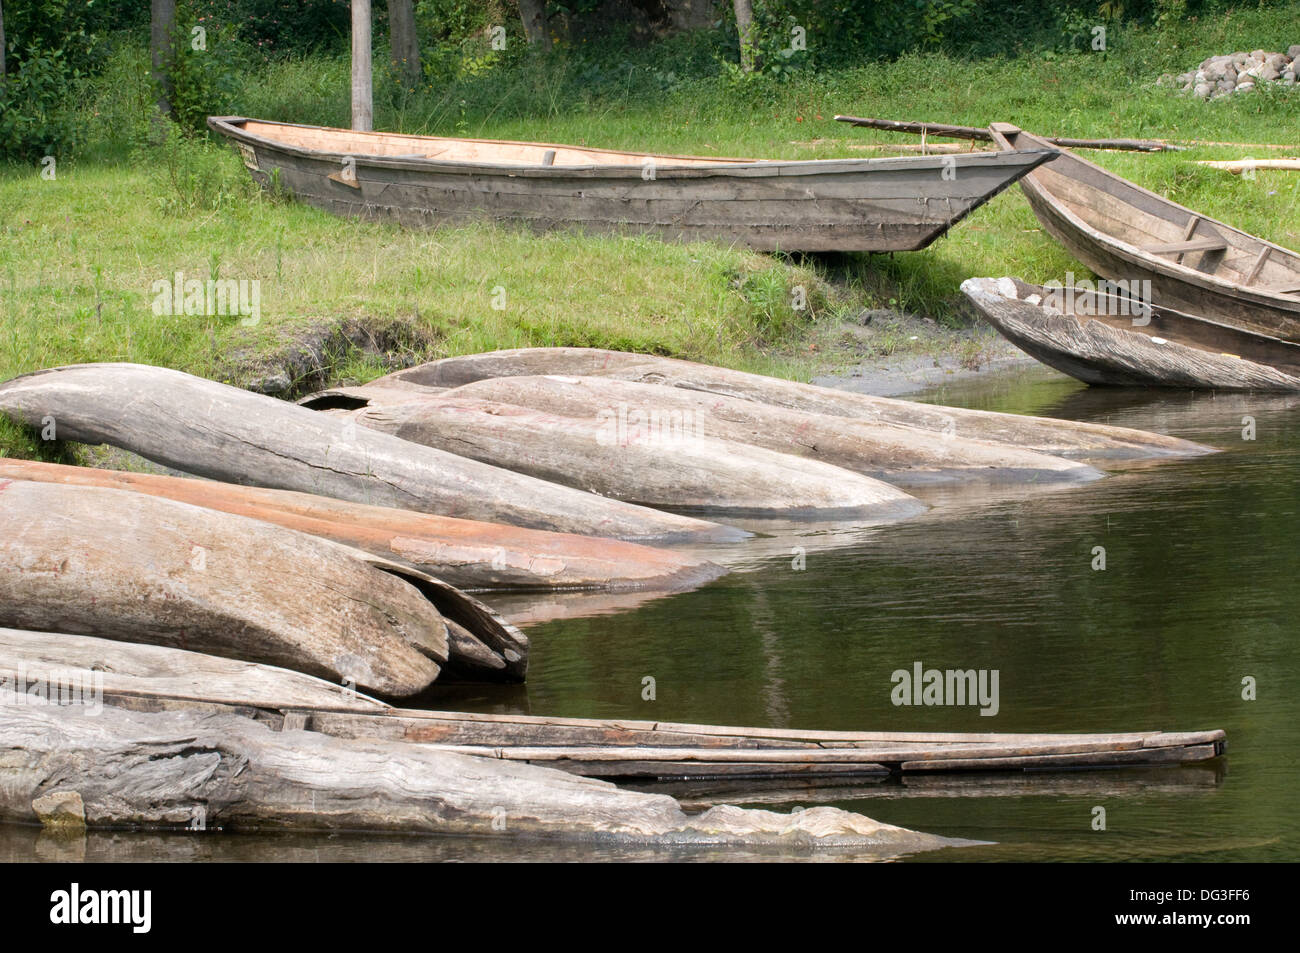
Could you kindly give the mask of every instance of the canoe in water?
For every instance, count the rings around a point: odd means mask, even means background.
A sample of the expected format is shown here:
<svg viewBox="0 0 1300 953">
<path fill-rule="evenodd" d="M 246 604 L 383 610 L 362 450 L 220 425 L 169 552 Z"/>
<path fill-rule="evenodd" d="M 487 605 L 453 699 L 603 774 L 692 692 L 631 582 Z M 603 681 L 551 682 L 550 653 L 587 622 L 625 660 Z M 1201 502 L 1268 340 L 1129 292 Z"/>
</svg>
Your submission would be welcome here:
<svg viewBox="0 0 1300 953">
<path fill-rule="evenodd" d="M 724 573 L 724 568 L 685 552 L 603 538 L 540 531 L 349 502 L 309 494 L 201 480 L 0 458 L 0 478 L 124 489 L 254 518 L 349 545 L 423 571 L 459 588 L 593 590 L 681 590 L 703 584 Z"/>
<path fill-rule="evenodd" d="M 1116 296 L 1093 291 L 1064 295 L 1010 278 L 971 278 L 962 283 L 962 291 L 988 321 L 1008 340 L 1043 363 L 1089 384 L 1168 387 L 1237 391 L 1300 391 L 1300 345 L 1157 306 L 1135 320 Z"/>
<path fill-rule="evenodd" d="M 1138 430 L 1092 423 L 931 405 L 796 382 L 668 358 L 599 349 L 575 348 L 525 348 L 443 359 L 394 373 L 378 380 L 378 386 L 395 386 L 394 381 L 444 387 L 456 387 L 486 378 L 535 375 L 601 376 L 682 388 L 692 391 L 728 396 L 797 410 L 909 427 L 976 440 L 988 440 L 1042 453 L 1090 461 L 1196 455 L 1210 452 L 1210 448 L 1185 440 Z"/>
<path fill-rule="evenodd" d="M 611 378 L 550 376 L 488 378 L 441 393 L 444 399 L 464 397 L 518 405 L 548 413 L 597 420 L 623 442 L 649 439 L 666 428 L 681 428 L 715 440 L 749 445 L 829 464 L 904 487 L 972 480 L 995 482 L 1070 483 L 1101 478 L 1102 472 L 1082 463 L 992 442 L 906 427 L 814 413 L 720 395 Z M 378 405 L 405 391 L 376 389 L 374 403 Z M 348 390 L 354 400 L 369 400 L 367 389 L 363 387 Z"/>
<path fill-rule="evenodd" d="M 619 433 L 618 420 L 554 415 L 509 404 L 435 393 L 414 402 L 367 407 L 353 412 L 351 418 L 364 427 L 591 492 L 644 505 L 732 518 L 866 519 L 880 521 L 905 518 L 925 511 L 922 503 L 886 483 L 826 464 L 743 444 L 704 437 L 671 422 L 630 441 Z"/>
<path fill-rule="evenodd" d="M 970 153 L 953 156 L 777 161 L 659 155 L 529 142 L 511 142 L 366 132 L 229 117 L 210 117 L 209 127 L 235 144 L 254 179 L 264 187 L 280 187 L 303 202 L 331 212 L 419 227 L 482 220 L 522 222 L 541 230 L 574 226 L 590 232 L 643 232 L 671 240 L 718 240 L 766 251 L 901 251 L 925 248 L 959 220 L 1056 153 L 1051 147 L 1019 153 Z"/>
<path fill-rule="evenodd" d="M 449 657 L 447 624 L 435 607 L 413 586 L 356 558 L 336 544 L 255 520 L 121 490 L 0 479 L 0 626 L 62 632 L 188 649 L 287 668 L 386 695 L 414 695 L 435 680 Z"/>
<path fill-rule="evenodd" d="M 110 443 L 163 465 L 198 476 L 335 497 L 346 500 L 530 528 L 645 541 L 726 540 L 745 537 L 739 530 L 595 496 L 371 431 L 289 403 L 169 369 L 144 365 L 107 363 L 69 366 L 31 373 L 0 384 L 0 410 L 36 428 L 52 417 L 59 438 L 94 444 Z"/>
</svg>

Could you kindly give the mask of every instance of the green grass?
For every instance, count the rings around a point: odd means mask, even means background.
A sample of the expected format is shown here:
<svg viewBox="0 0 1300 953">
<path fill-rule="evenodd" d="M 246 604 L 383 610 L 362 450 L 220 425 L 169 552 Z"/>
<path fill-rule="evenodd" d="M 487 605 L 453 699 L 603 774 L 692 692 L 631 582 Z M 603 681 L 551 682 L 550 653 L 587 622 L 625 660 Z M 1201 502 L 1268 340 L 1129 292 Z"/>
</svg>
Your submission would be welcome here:
<svg viewBox="0 0 1300 953">
<path fill-rule="evenodd" d="M 848 357 L 834 348 L 836 319 L 864 307 L 897 306 L 956 324 L 964 320 L 956 285 L 966 276 L 1015 274 L 1037 282 L 1085 270 L 1042 232 L 1017 189 L 1000 196 L 925 252 L 793 260 L 710 244 L 672 245 L 641 237 L 537 236 L 518 229 L 486 225 L 419 232 L 347 221 L 255 191 L 233 151 L 203 141 L 139 148 L 147 128 L 142 50 L 125 48 L 84 98 L 90 147 L 81 158 L 61 160 L 55 181 L 41 180 L 35 168 L 0 167 L 0 379 L 46 366 L 82 361 L 140 360 L 242 383 L 311 329 L 351 323 L 413 330 L 385 337 L 397 361 L 531 345 L 591 345 L 650 351 L 773 373 L 798 374 Z M 863 156 L 866 143 L 915 141 L 846 127 L 830 120 L 837 112 L 982 125 L 1004 119 L 1038 132 L 1077 136 L 1154 136 L 1249 142 L 1297 142 L 1300 90 L 1270 91 L 1204 103 L 1155 84 L 1160 73 L 1185 71 L 1211 53 L 1288 46 L 1300 6 L 1291 3 L 1156 31 L 1112 28 L 1110 52 L 969 61 L 934 54 L 775 82 L 763 76 L 739 81 L 723 69 L 666 82 L 652 52 L 629 56 L 627 74 L 588 85 L 571 62 L 467 76 L 449 86 L 400 98 L 381 88 L 376 126 L 416 132 L 564 142 L 668 152 L 796 158 Z M 1252 181 L 1194 165 L 1193 159 L 1271 154 L 1232 147 L 1204 147 L 1173 154 L 1092 153 L 1089 157 L 1140 184 L 1283 245 L 1300 248 L 1300 175 L 1260 171 Z M 229 112 L 332 125 L 347 124 L 346 63 L 337 59 L 303 58 L 267 64 L 248 76 Z M 230 318 L 155 316 L 151 284 L 180 270 L 187 276 L 260 280 L 263 322 L 251 329 Z M 343 347 L 327 371 L 336 378 L 368 379 L 384 371 L 384 356 Z M 0 426 L 0 453 L 29 456 L 41 449 L 28 432 Z M 810 312 L 789 307 L 797 284 L 809 289 Z M 492 307 L 495 288 L 505 288 L 505 309 Z"/>
</svg>

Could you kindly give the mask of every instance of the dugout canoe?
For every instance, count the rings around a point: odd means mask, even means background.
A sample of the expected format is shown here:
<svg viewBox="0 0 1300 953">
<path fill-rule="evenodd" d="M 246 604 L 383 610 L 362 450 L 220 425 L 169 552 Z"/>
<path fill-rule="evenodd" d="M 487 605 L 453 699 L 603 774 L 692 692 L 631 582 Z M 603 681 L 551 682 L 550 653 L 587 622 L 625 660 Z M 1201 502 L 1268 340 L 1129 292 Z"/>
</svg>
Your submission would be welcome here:
<svg viewBox="0 0 1300 953">
<path fill-rule="evenodd" d="M 1041 453 L 1092 462 L 1112 460 L 1198 455 L 1213 451 L 1202 445 L 1160 434 L 1093 423 L 931 405 L 790 381 L 652 355 L 586 348 L 524 348 L 447 358 L 378 378 L 377 387 L 393 387 L 395 381 L 453 388 L 475 381 L 497 377 L 546 375 L 611 377 L 748 400 L 801 411 L 908 427 L 964 438 L 987 440 Z"/>
<path fill-rule="evenodd" d="M 415 695 L 435 680 L 449 656 L 447 623 L 437 609 L 413 586 L 356 558 L 339 545 L 255 520 L 121 490 L 2 480 L 0 489 L 0 625 L 21 629 L 57 631 L 181 648 L 287 668 L 391 696 Z"/>
<path fill-rule="evenodd" d="M 0 384 L 0 411 L 34 427 L 55 426 L 58 437 L 92 444 L 108 443 L 180 471 L 214 479 L 317 494 L 357 502 L 538 529 L 643 541 L 732 540 L 746 536 L 740 530 L 599 497 L 375 432 L 287 402 L 165 368 L 144 365 L 105 363 L 67 366 L 31 373 Z"/>
<path fill-rule="evenodd" d="M 751 779 L 910 776 L 990 770 L 1012 771 L 1193 763 L 1212 760 L 1224 754 L 1225 736 L 1221 730 L 1175 732 L 1153 731 L 1097 733 L 981 733 L 836 731 L 710 725 L 652 721 L 416 710 L 374 705 L 372 700 L 326 697 L 323 704 L 295 705 L 288 701 L 324 691 L 315 681 L 274 670 L 256 672 L 247 682 L 235 681 L 213 661 L 182 651 L 155 649 L 143 661 L 136 652 L 116 652 L 111 645 L 44 633 L 0 633 L 0 678 L 22 669 L 28 682 L 38 682 L 43 673 L 59 673 L 76 686 L 95 681 L 95 663 L 112 670 L 102 677 L 103 704 L 178 711 L 199 706 L 239 706 L 272 728 L 304 730 L 344 739 L 412 743 L 489 759 L 544 764 L 577 774 L 628 779 L 737 778 Z M 193 675 L 200 672 L 212 683 L 211 697 L 193 697 Z M 286 692 L 283 702 L 272 701 L 277 690 Z"/>
<path fill-rule="evenodd" d="M 442 399 L 467 397 L 518 405 L 542 412 L 598 421 L 621 445 L 651 440 L 665 428 L 682 427 L 708 439 L 758 447 L 835 466 L 902 487 L 973 480 L 996 482 L 1073 483 L 1102 478 L 1101 471 L 1075 461 L 995 443 L 900 426 L 812 413 L 726 396 L 610 378 L 550 376 L 489 378 L 443 392 Z M 354 388 L 353 397 L 363 397 L 365 388 Z M 388 393 L 381 391 L 376 403 L 382 403 Z"/>
<path fill-rule="evenodd" d="M 356 503 L 292 491 L 264 489 L 211 481 L 0 458 L 0 478 L 124 489 L 261 520 L 342 543 L 420 570 L 460 589 L 676 591 L 699 586 L 725 573 L 722 567 L 686 552 L 596 537 L 540 531 Z"/>
<path fill-rule="evenodd" d="M 1064 150 L 1019 183 L 1042 227 L 1097 274 L 1116 282 L 1150 281 L 1151 302 L 1251 332 L 1294 342 L 1300 341 L 1300 254 L 1193 211 Z M 996 143 L 1006 150 L 1045 147 L 1045 141 L 1010 124 L 996 123 L 989 128 Z"/>
<path fill-rule="evenodd" d="M 361 426 L 542 479 L 637 504 L 730 519 L 802 518 L 822 520 L 859 519 L 881 522 L 916 516 L 927 508 L 921 502 L 889 484 L 832 465 L 703 435 L 679 416 L 629 441 L 612 407 L 606 415 L 565 416 L 494 401 L 434 393 L 414 402 L 369 406 L 352 412 L 351 419 Z"/>
<path fill-rule="evenodd" d="M 972 278 L 962 282 L 961 290 L 992 326 L 1011 342 L 1045 364 L 1089 384 L 1245 391 L 1300 391 L 1300 345 L 1155 305 L 1134 320 L 1119 297 L 1094 291 L 1063 295 L 1060 289 L 1048 289 L 1010 278 Z"/>
<path fill-rule="evenodd" d="M 282 188 L 301 201 L 334 213 L 421 227 L 485 219 L 522 222 L 541 230 L 575 226 L 591 232 L 646 232 L 674 241 L 717 240 L 769 251 L 903 251 L 924 248 L 969 213 L 1056 153 L 1051 147 L 1019 153 L 994 152 L 893 158 L 774 161 L 648 154 L 563 145 L 363 132 L 235 117 L 209 117 L 209 127 L 235 145 L 253 178 L 262 186 Z"/>
</svg>

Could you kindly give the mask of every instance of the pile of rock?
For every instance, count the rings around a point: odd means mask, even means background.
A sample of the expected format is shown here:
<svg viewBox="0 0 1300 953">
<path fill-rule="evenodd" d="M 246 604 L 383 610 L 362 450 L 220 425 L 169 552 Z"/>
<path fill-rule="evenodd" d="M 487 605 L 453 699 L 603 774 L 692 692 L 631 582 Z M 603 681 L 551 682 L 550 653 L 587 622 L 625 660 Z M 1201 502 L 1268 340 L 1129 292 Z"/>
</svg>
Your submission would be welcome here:
<svg viewBox="0 0 1300 953">
<path fill-rule="evenodd" d="M 1297 83 L 1297 72 L 1300 68 L 1300 44 L 1290 46 L 1286 53 L 1272 53 L 1262 50 L 1234 53 L 1209 57 L 1202 62 L 1197 69 L 1177 76 L 1175 81 L 1183 90 L 1203 99 L 1215 98 L 1236 92 L 1252 91 L 1260 82 L 1280 82 L 1293 85 Z"/>
</svg>

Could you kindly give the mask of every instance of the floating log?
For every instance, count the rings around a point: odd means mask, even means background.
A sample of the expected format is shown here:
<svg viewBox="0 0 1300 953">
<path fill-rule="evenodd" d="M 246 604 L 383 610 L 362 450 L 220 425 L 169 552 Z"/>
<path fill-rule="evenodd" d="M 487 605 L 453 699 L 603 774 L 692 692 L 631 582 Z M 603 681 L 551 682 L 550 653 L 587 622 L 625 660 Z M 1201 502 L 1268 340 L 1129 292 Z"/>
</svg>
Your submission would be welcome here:
<svg viewBox="0 0 1300 953">
<path fill-rule="evenodd" d="M 835 120 L 859 127 L 875 128 L 890 131 L 964 139 L 974 141 L 992 141 L 992 136 L 987 128 L 925 122 L 887 120 L 874 118 L 836 115 Z M 1060 137 L 1042 137 L 1044 141 L 1061 147 L 1144 152 L 1182 151 L 1184 147 L 1159 140 L 1127 139 L 1095 139 Z"/>
<path fill-rule="evenodd" d="M 160 464 L 200 476 L 324 495 L 352 501 L 540 529 L 637 540 L 738 539 L 742 531 L 598 497 L 367 430 L 288 403 L 168 369 L 134 364 L 91 364 L 35 372 L 0 384 L 0 410 L 34 427 L 53 420 L 58 438 L 119 446 Z"/>
<path fill-rule="evenodd" d="M 709 438 L 756 446 L 837 466 L 895 484 L 909 486 L 968 480 L 1023 482 L 1084 482 L 1104 476 L 1100 471 L 1075 461 L 1002 445 L 912 428 L 794 410 L 769 404 L 684 389 L 599 377 L 538 376 L 493 378 L 464 385 L 443 395 L 485 398 L 564 415 L 612 418 L 634 435 L 648 429 L 656 416 L 677 417 Z"/>
<path fill-rule="evenodd" d="M 342 739 L 304 730 L 276 730 L 237 713 L 191 710 L 143 712 L 107 707 L 91 719 L 75 707 L 0 704 L 0 752 L 13 752 L 0 793 L 0 820 L 29 823 L 60 813 L 64 822 L 89 827 L 255 830 L 296 829 L 556 836 L 623 842 L 833 847 L 896 852 L 966 844 L 902 829 L 825 806 L 786 815 L 723 806 L 688 817 L 671 797 L 620 790 L 612 784 L 528 765 L 462 755 L 411 743 Z"/>
<path fill-rule="evenodd" d="M 398 372 L 380 379 L 382 387 L 391 380 L 453 388 L 490 377 L 556 375 L 612 377 L 737 398 L 803 411 L 911 427 L 964 438 L 988 440 L 1073 459 L 1096 460 L 1196 455 L 1211 452 L 1210 448 L 1184 440 L 1138 430 L 1091 423 L 931 405 L 806 384 L 673 359 L 599 349 L 575 348 L 528 348 L 449 358 Z"/>
<path fill-rule="evenodd" d="M 0 625 L 84 634 L 183 648 L 289 668 L 392 696 L 412 695 L 431 684 L 448 658 L 447 626 L 442 616 L 413 586 L 358 560 L 335 544 L 254 520 L 125 491 L 2 480 L 0 484 L 0 535 L 7 543 L 0 551 Z"/>
<path fill-rule="evenodd" d="M 258 519 L 346 544 L 415 568 L 460 588 L 659 590 L 674 591 L 703 584 L 726 572 L 722 567 L 690 554 L 616 540 L 541 531 L 337 500 L 305 493 L 240 486 L 218 482 L 0 458 L 0 478 L 125 489 Z"/>
<path fill-rule="evenodd" d="M 433 393 L 417 401 L 363 408 L 350 417 L 361 426 L 546 480 L 637 504 L 731 518 L 865 519 L 883 521 L 906 518 L 925 511 L 924 504 L 886 483 L 824 463 L 697 434 L 680 413 L 650 420 L 632 434 L 613 406 L 606 414 L 568 417 L 499 402 Z"/>
<path fill-rule="evenodd" d="M 1060 301 L 1063 311 L 1048 303 L 1047 290 L 1008 278 L 972 278 L 961 283 L 963 293 L 1004 337 L 1041 362 L 1090 384 L 1173 387 L 1237 391 L 1300 391 L 1300 345 L 1154 306 L 1139 327 L 1132 317 L 1120 313 L 1119 301 L 1112 296 L 1080 293 L 1073 302 Z"/>
</svg>

